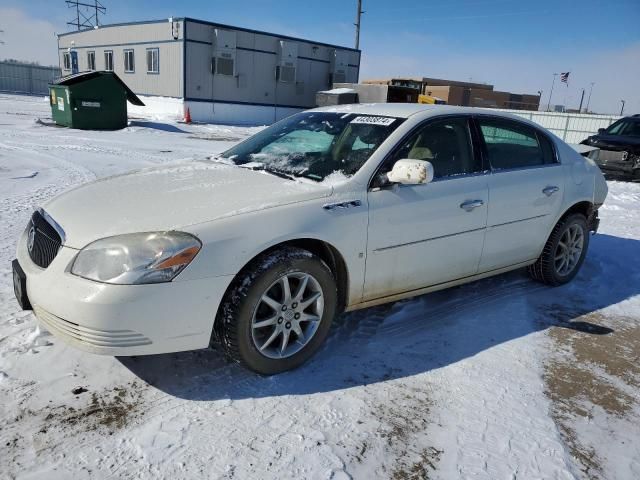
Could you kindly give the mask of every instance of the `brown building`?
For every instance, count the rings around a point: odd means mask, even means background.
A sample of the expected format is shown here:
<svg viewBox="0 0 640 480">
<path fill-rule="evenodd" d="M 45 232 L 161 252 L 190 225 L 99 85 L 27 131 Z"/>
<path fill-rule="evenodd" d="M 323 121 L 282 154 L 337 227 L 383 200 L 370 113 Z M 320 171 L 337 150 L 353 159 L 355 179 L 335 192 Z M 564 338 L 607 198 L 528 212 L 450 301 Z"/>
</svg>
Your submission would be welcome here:
<svg viewBox="0 0 640 480">
<path fill-rule="evenodd" d="M 421 94 L 437 97 L 452 105 L 492 108 L 527 110 L 538 110 L 541 96 L 535 95 L 496 91 L 493 85 L 469 82 L 430 78 L 425 77 L 421 79 L 411 78 L 396 78 L 380 80 L 366 80 L 362 83 L 371 84 L 396 85 L 415 88 L 419 90 Z"/>
</svg>

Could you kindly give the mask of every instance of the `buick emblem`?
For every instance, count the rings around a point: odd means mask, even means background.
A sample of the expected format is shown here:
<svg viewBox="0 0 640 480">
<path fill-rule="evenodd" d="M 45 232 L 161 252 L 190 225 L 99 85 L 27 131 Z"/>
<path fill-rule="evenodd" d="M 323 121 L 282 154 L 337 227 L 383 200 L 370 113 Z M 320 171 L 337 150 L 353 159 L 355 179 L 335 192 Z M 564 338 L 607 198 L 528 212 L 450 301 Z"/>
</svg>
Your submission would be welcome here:
<svg viewBox="0 0 640 480">
<path fill-rule="evenodd" d="M 33 250 L 35 241 L 35 237 L 36 231 L 34 226 L 31 226 L 28 233 L 27 247 L 30 254 Z"/>
</svg>

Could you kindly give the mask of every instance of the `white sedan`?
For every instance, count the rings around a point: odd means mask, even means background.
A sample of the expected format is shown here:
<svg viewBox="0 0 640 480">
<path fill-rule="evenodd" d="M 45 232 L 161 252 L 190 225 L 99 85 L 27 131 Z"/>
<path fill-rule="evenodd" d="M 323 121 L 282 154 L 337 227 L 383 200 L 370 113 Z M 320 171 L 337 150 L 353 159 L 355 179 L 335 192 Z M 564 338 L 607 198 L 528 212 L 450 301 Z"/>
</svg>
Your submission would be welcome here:
<svg viewBox="0 0 640 480">
<path fill-rule="evenodd" d="M 209 161 L 139 171 L 94 182 L 60 195 L 35 212 L 17 246 L 17 260 L 13 261 L 15 293 L 23 309 L 32 309 L 46 329 L 88 352 L 120 356 L 152 354 L 198 349 L 219 343 L 230 358 L 259 373 L 273 374 L 299 366 L 319 349 L 336 314 L 418 295 L 528 266 L 532 278 L 550 285 L 563 285 L 578 273 L 587 252 L 590 232 L 598 230 L 597 210 L 605 200 L 608 188 L 598 167 L 541 127 L 519 118 L 489 110 L 410 104 L 348 105 L 298 113 L 268 128 Z"/>
</svg>

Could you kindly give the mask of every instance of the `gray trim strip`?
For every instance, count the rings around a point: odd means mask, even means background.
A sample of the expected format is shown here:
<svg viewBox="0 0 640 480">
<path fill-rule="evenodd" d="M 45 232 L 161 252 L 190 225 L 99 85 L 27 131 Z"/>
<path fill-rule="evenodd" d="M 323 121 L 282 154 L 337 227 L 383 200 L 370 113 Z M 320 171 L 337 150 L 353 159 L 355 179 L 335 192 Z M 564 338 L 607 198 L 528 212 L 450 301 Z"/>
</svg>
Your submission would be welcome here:
<svg viewBox="0 0 640 480">
<path fill-rule="evenodd" d="M 402 247 L 409 246 L 413 245 L 446 238 L 453 237 L 459 235 L 485 230 L 484 226 L 483 228 L 474 229 L 456 233 L 416 241 L 400 244 L 379 248 L 374 250 L 374 252 L 379 252 Z M 545 214 L 524 219 L 507 222 L 490 226 L 486 228 L 495 228 L 522 222 L 536 219 L 541 218 L 548 216 L 549 215 Z"/>
<path fill-rule="evenodd" d="M 464 234 L 485 230 L 485 226 L 481 228 L 479 228 L 465 231 L 431 238 L 400 244 L 379 248 L 374 250 L 374 252 L 379 252 L 393 249 L 401 247 L 409 246 L 441 239 L 448 238 Z"/>
<path fill-rule="evenodd" d="M 260 106 L 269 107 L 286 108 L 306 110 L 314 107 L 309 106 L 285 105 L 281 104 L 267 103 L 248 102 L 216 99 L 203 99 L 191 97 L 184 98 L 185 101 L 199 102 L 216 103 L 237 105 Z"/>
<path fill-rule="evenodd" d="M 493 225 L 487 227 L 489 228 L 494 228 L 513 224 L 522 222 L 536 219 L 541 218 L 548 216 L 548 214 L 542 214 L 544 215 L 540 215 L 523 219 Z"/>
</svg>

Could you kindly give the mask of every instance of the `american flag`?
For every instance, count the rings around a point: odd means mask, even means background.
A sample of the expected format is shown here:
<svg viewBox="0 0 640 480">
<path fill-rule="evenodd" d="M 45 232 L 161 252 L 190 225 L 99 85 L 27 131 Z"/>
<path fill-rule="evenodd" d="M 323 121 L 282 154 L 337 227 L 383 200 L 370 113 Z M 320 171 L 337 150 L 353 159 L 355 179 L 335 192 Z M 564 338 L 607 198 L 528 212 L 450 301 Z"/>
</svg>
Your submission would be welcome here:
<svg viewBox="0 0 640 480">
<path fill-rule="evenodd" d="M 568 84 L 568 80 L 570 73 L 571 72 L 563 72 L 565 73 L 561 73 L 560 76 L 561 82 Z"/>
</svg>

